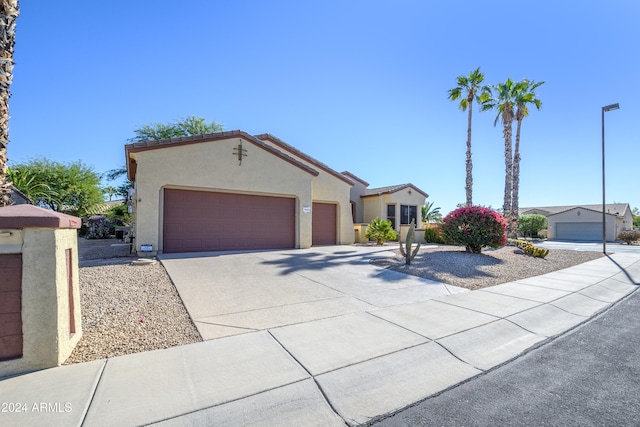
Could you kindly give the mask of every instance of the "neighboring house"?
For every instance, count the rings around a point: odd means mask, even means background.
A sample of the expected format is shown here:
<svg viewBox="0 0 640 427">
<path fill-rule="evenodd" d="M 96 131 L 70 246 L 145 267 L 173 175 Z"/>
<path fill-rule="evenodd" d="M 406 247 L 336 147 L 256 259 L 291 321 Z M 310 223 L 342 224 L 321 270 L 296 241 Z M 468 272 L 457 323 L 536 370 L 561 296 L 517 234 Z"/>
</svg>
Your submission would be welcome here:
<svg viewBox="0 0 640 427">
<path fill-rule="evenodd" d="M 354 240 L 350 191 L 353 184 L 352 180 L 269 134 L 254 136 L 238 130 L 211 134 L 129 144 L 125 146 L 128 176 L 135 186 L 132 191 L 133 231 L 137 251 L 163 252 L 176 252 L 292 248 L 307 248 L 313 245 L 351 244 Z"/>
<path fill-rule="evenodd" d="M 422 223 L 421 207 L 429 195 L 410 183 L 377 188 L 366 188 L 369 184 L 348 172 L 342 173 L 354 180 L 354 185 L 351 190 L 351 203 L 355 206 L 354 223 L 369 223 L 377 217 L 391 222 L 393 229 L 399 232 L 401 225 L 408 225 L 413 220 L 418 228 Z"/>
<path fill-rule="evenodd" d="M 602 204 L 578 205 L 519 208 L 520 215 L 527 214 L 540 214 L 546 216 L 548 221 L 548 238 L 559 240 L 601 241 L 603 236 L 602 229 Z M 628 203 L 605 204 L 605 225 L 607 241 L 615 241 L 619 233 L 624 230 L 633 229 L 633 219 L 631 209 Z"/>
</svg>

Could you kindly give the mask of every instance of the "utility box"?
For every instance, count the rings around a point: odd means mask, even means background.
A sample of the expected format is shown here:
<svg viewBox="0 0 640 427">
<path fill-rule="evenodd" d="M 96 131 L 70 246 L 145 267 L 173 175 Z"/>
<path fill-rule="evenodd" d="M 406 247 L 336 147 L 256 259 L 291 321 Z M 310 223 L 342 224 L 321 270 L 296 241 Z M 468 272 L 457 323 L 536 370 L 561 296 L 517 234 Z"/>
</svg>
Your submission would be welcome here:
<svg viewBox="0 0 640 427">
<path fill-rule="evenodd" d="M 77 241 L 77 230 L 82 222 L 79 218 L 51 211 L 30 205 L 17 205 L 0 208 L 0 378 L 60 365 L 66 360 L 82 336 Z"/>
</svg>

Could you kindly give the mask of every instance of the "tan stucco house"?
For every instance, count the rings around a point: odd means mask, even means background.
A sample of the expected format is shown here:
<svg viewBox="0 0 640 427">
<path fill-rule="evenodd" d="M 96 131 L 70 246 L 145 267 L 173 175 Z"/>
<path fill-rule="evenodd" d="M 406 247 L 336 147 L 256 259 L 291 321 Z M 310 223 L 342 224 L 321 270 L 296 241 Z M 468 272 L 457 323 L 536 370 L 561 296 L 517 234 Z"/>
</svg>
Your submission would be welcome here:
<svg viewBox="0 0 640 427">
<path fill-rule="evenodd" d="M 350 178 L 355 183 L 351 189 L 351 199 L 354 211 L 353 218 L 354 223 L 369 223 L 377 217 L 391 222 L 393 229 L 400 232 L 400 225 L 409 225 L 412 219 L 417 226 L 422 225 L 421 206 L 425 204 L 425 199 L 429 197 L 427 193 L 410 183 L 376 188 L 368 188 L 368 183 L 347 171 L 342 173 Z"/>
<path fill-rule="evenodd" d="M 602 241 L 602 204 L 591 204 L 586 205 L 553 206 L 521 208 L 519 210 L 520 215 L 527 214 L 540 214 L 547 217 L 548 225 L 548 239 L 565 240 Z M 624 230 L 633 229 L 633 218 L 631 209 L 628 203 L 605 204 L 605 229 L 607 241 L 615 241 L 619 233 Z"/>
<path fill-rule="evenodd" d="M 416 199 L 406 199 L 406 195 L 417 194 L 424 200 L 425 193 L 411 186 L 369 195 L 362 181 L 338 172 L 270 134 L 252 135 L 240 130 L 210 134 L 128 144 L 125 148 L 128 176 L 133 183 L 130 205 L 133 216 L 132 232 L 135 240 L 135 250 L 152 255 L 156 253 L 257 249 L 307 248 L 313 245 L 350 244 L 354 242 L 354 216 L 365 219 L 372 215 L 388 218 L 385 203 L 397 205 L 398 224 L 403 204 L 420 206 Z M 411 214 L 420 214 L 420 209 L 409 208 Z M 353 187 L 359 188 L 360 194 L 352 192 Z"/>
<path fill-rule="evenodd" d="M 372 189 L 368 189 L 368 183 L 348 172 L 340 173 L 270 134 L 252 135 L 240 130 L 210 134 L 128 144 L 125 148 L 128 177 L 133 183 L 130 200 L 133 217 L 132 230 L 136 251 L 151 255 L 159 253 L 257 249 L 306 248 L 315 245 L 350 244 L 354 242 L 354 223 L 371 221 L 375 217 L 391 220 L 396 228 L 413 218 L 420 224 L 420 207 L 428 195 L 411 184 Z"/>
</svg>

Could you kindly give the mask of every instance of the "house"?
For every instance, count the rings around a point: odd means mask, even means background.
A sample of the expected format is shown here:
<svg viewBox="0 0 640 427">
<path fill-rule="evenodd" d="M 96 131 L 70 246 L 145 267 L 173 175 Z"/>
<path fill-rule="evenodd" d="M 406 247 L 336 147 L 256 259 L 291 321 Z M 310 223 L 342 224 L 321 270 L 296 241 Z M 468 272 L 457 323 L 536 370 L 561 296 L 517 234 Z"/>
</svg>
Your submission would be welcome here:
<svg viewBox="0 0 640 427">
<path fill-rule="evenodd" d="M 417 227 L 422 224 L 421 207 L 429 195 L 410 183 L 377 188 L 368 188 L 368 183 L 347 171 L 342 173 L 353 180 L 354 185 L 351 189 L 351 202 L 354 206 L 353 223 L 369 223 L 377 217 L 391 222 L 393 229 L 399 232 L 401 225 L 408 225 L 413 220 Z"/>
<path fill-rule="evenodd" d="M 555 206 L 519 208 L 520 215 L 527 214 L 540 214 L 547 217 L 548 225 L 548 239 L 565 240 L 601 241 L 603 237 L 602 222 L 602 204 Z M 605 204 L 605 224 L 607 241 L 615 241 L 619 233 L 624 230 L 633 229 L 633 220 L 631 208 L 628 203 Z"/>
<path fill-rule="evenodd" d="M 132 231 L 135 238 L 135 247 L 138 252 L 157 253 L 257 249 L 307 248 L 313 245 L 351 244 L 354 240 L 353 215 L 358 212 L 351 202 L 351 188 L 355 185 L 353 180 L 270 134 L 252 135 L 240 130 L 128 144 L 125 147 L 128 177 L 133 183 L 130 203 L 133 216 Z"/>
</svg>

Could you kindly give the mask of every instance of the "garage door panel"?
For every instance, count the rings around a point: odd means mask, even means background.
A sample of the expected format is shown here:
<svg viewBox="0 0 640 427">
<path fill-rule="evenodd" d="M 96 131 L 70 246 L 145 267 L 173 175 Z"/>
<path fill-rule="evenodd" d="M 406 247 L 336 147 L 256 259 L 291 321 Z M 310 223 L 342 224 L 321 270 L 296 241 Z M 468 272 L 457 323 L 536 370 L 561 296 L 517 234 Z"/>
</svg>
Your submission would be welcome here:
<svg viewBox="0 0 640 427">
<path fill-rule="evenodd" d="M 242 195 L 236 194 L 166 189 L 163 225 L 163 236 L 164 252 L 209 251 L 224 250 L 293 248 L 295 244 L 295 200 L 290 198 Z"/>
<path fill-rule="evenodd" d="M 559 222 L 555 224 L 556 229 L 555 238 L 561 240 L 573 240 L 594 241 L 602 240 L 602 222 Z"/>
<path fill-rule="evenodd" d="M 314 202 L 312 205 L 312 245 L 336 245 L 337 225 L 337 206 L 333 204 Z"/>
</svg>

